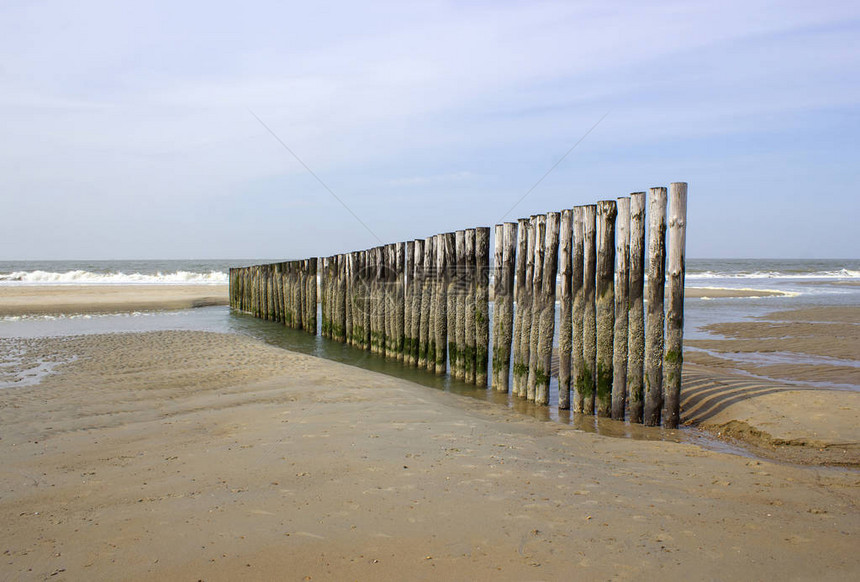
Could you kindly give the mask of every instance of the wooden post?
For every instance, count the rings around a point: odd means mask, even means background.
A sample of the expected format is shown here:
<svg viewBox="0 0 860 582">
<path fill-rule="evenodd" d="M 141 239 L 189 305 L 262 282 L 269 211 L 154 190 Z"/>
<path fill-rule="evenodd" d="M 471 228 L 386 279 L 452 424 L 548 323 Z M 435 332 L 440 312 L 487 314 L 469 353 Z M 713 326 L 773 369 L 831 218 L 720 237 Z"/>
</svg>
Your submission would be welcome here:
<svg viewBox="0 0 860 582">
<path fill-rule="evenodd" d="M 520 362 L 514 365 L 514 393 L 518 396 L 523 398 L 527 397 L 527 388 L 530 359 L 530 343 L 532 323 L 533 295 L 533 287 L 537 216 L 531 215 L 526 230 L 525 271 L 523 285 L 523 293 L 517 297 L 522 304 L 522 323 L 519 338 L 514 340 L 519 342 Z"/>
<path fill-rule="evenodd" d="M 596 205 L 586 205 L 583 211 L 583 346 L 583 361 L 582 376 L 577 382 L 583 394 L 583 412 L 587 414 L 594 414 L 595 410 L 594 394 L 596 381 L 596 316 L 595 293 L 596 273 L 596 243 L 595 239 L 596 217 Z"/>
<path fill-rule="evenodd" d="M 475 341 L 475 384 L 480 387 L 486 387 L 488 382 L 489 336 L 489 247 L 490 231 L 489 227 L 479 227 L 475 229 L 476 283 L 476 308 L 475 320 L 476 324 Z"/>
<path fill-rule="evenodd" d="M 365 351 L 370 351 L 372 342 L 371 337 L 371 329 L 372 321 L 371 317 L 372 301 L 372 283 L 375 272 L 373 269 L 372 257 L 373 253 L 372 249 L 367 249 L 362 252 L 362 288 L 363 316 L 363 329 L 362 346 Z"/>
<path fill-rule="evenodd" d="M 296 328 L 301 318 L 295 313 L 296 305 L 295 300 L 297 296 L 297 267 L 295 261 L 287 261 L 285 265 L 286 274 L 285 279 L 286 288 L 283 301 L 288 320 L 289 318 L 289 328 Z"/>
<path fill-rule="evenodd" d="M 669 193 L 670 201 L 668 227 L 669 231 L 668 266 L 668 302 L 666 318 L 666 336 L 664 362 L 664 371 L 665 407 L 663 421 L 666 428 L 677 428 L 680 421 L 680 399 L 682 376 L 683 350 L 684 296 L 687 189 L 687 183 L 671 183 Z"/>
<path fill-rule="evenodd" d="M 500 347 L 499 355 L 500 361 L 500 391 L 508 392 L 510 387 L 510 373 L 514 315 L 514 281 L 518 224 L 514 222 L 506 222 L 504 228 L 503 269 L 501 274 L 502 280 L 502 295 L 504 308 L 499 316 L 501 323 L 499 339 Z"/>
<path fill-rule="evenodd" d="M 620 197 L 617 201 L 616 242 L 615 253 L 615 318 L 613 364 L 612 405 L 612 418 L 618 420 L 624 420 L 627 400 L 628 321 L 630 227 L 630 197 Z"/>
<path fill-rule="evenodd" d="M 320 276 L 321 312 L 321 337 L 329 337 L 330 322 L 328 315 L 328 309 L 329 299 L 327 290 L 329 269 L 329 257 L 321 258 L 322 264 Z M 288 307 L 287 312 L 288 326 L 292 328 L 292 310 Z M 285 299 L 289 300 L 291 296 L 291 289 L 286 295 Z M 288 264 L 288 283 L 290 280 L 290 268 Z"/>
<path fill-rule="evenodd" d="M 354 324 L 353 313 L 354 301 L 353 303 L 354 287 L 354 282 L 353 278 L 354 272 L 354 254 L 350 252 L 343 255 L 345 262 L 344 306 L 345 317 L 344 334 L 344 340 L 347 345 L 353 345 Z"/>
<path fill-rule="evenodd" d="M 629 415 L 630 422 L 639 423 L 643 422 L 645 332 L 644 311 L 645 222 L 646 212 L 646 195 L 643 191 L 630 195 L 630 249 L 629 282 L 627 387 Z"/>
<path fill-rule="evenodd" d="M 309 264 L 309 278 L 308 285 L 310 312 L 309 322 L 310 320 L 309 332 L 315 336 L 318 331 L 317 313 L 318 301 L 317 293 L 318 280 L 317 276 L 318 272 L 318 265 L 319 261 L 317 257 L 311 257 Z"/>
<path fill-rule="evenodd" d="M 393 347 L 395 355 L 395 359 L 400 362 L 404 362 L 404 339 L 405 311 L 404 307 L 405 303 L 405 279 L 404 275 L 405 253 L 405 243 L 399 242 L 395 244 L 394 276 L 395 280 L 394 307 L 394 324 L 393 328 L 394 334 Z"/>
<path fill-rule="evenodd" d="M 411 329 L 412 341 L 410 349 L 410 361 L 412 365 L 418 366 L 418 361 L 420 337 L 420 320 L 423 289 L 423 277 L 424 273 L 423 266 L 424 244 L 423 240 L 417 238 L 414 242 L 413 279 L 412 310 L 412 327 Z"/>
<path fill-rule="evenodd" d="M 546 231 L 544 245 L 542 296 L 537 350 L 538 354 L 535 373 L 535 404 L 549 405 L 549 395 L 555 326 L 556 302 L 556 286 L 558 267 L 560 212 L 551 212 L 546 214 Z"/>
<path fill-rule="evenodd" d="M 296 325 L 296 329 L 303 329 L 304 325 L 304 313 L 302 313 L 302 300 L 303 296 L 302 289 L 302 261 L 293 261 L 293 266 L 295 273 L 295 289 L 293 293 L 294 309 L 296 313 L 295 317 Z"/>
<path fill-rule="evenodd" d="M 446 371 L 447 349 L 447 298 L 446 261 L 446 234 L 438 234 L 435 238 L 435 291 L 434 298 L 435 306 L 434 311 L 435 315 L 434 322 L 434 344 L 435 348 L 433 356 L 435 373 L 444 375 Z"/>
<path fill-rule="evenodd" d="M 499 369 L 500 367 L 498 355 L 499 339 L 499 334 L 501 322 L 500 316 L 501 291 L 502 279 L 501 275 L 502 269 L 503 251 L 504 237 L 502 224 L 496 224 L 494 228 L 493 278 L 493 310 L 493 319 L 492 340 L 493 350 L 491 387 L 497 391 L 499 388 Z"/>
<path fill-rule="evenodd" d="M 277 264 L 274 263 L 269 266 L 269 277 L 271 289 L 271 299 L 270 320 L 274 322 L 279 321 L 278 296 L 278 285 Z"/>
<path fill-rule="evenodd" d="M 379 319 L 380 301 L 379 295 L 380 291 L 379 252 L 380 247 L 374 247 L 368 253 L 368 274 L 370 286 L 370 350 L 372 354 L 380 354 L 380 323 Z"/>
<path fill-rule="evenodd" d="M 476 375 L 476 300 L 476 269 L 475 246 L 475 229 L 466 229 L 465 234 L 465 269 L 466 281 L 465 312 L 464 319 L 465 325 L 463 358 L 464 368 L 464 379 L 466 383 L 474 384 Z"/>
<path fill-rule="evenodd" d="M 464 358 L 465 344 L 465 307 L 467 282 L 466 277 L 466 261 L 465 230 L 455 231 L 456 280 L 456 309 L 455 338 L 453 350 L 449 347 L 449 356 L 452 360 L 453 374 L 455 378 L 462 380 L 465 376 L 465 362 Z"/>
<path fill-rule="evenodd" d="M 428 259 L 425 263 L 425 267 L 428 271 L 428 277 L 424 280 L 428 284 L 429 294 L 429 307 L 427 323 L 426 356 L 426 369 L 431 372 L 435 373 L 436 337 L 436 321 L 437 317 L 436 308 L 437 306 L 436 299 L 438 284 L 438 274 L 436 271 L 436 237 L 432 236 L 425 240 L 425 255 Z"/>
<path fill-rule="evenodd" d="M 406 365 L 415 365 L 412 356 L 412 347 L 413 337 L 412 333 L 413 311 L 413 297 L 415 286 L 414 279 L 415 245 L 415 241 L 407 241 L 405 249 L 404 264 L 405 285 L 404 300 L 404 335 L 403 350 L 404 356 L 403 360 Z"/>
<path fill-rule="evenodd" d="M 338 256 L 338 264 L 337 299 L 337 310 L 336 314 L 338 327 L 338 334 L 336 339 L 341 342 L 345 342 L 346 338 L 346 255 L 342 254 Z"/>
<path fill-rule="evenodd" d="M 456 252 L 456 235 L 453 231 L 444 235 L 446 302 L 446 344 L 447 366 L 449 374 L 454 375 L 455 358 L 451 348 L 455 346 L 457 311 L 457 275 Z"/>
<path fill-rule="evenodd" d="M 327 304 L 328 332 L 327 337 L 334 340 L 336 322 L 334 317 L 336 300 L 335 294 L 337 266 L 337 257 L 333 255 L 329 257 L 326 291 L 328 297 Z M 294 323 L 296 317 L 294 313 Z"/>
<path fill-rule="evenodd" d="M 572 331 L 571 246 L 573 231 L 573 209 L 562 210 L 560 224 L 559 263 L 560 293 L 558 359 L 559 363 L 558 380 L 558 409 L 570 409 L 571 375 Z"/>
<path fill-rule="evenodd" d="M 540 318 L 543 307 L 543 277 L 545 253 L 546 223 L 546 215 L 536 216 L 535 231 L 534 264 L 533 270 L 532 293 L 531 326 L 529 344 L 529 370 L 527 378 L 526 394 L 527 400 L 534 402 L 537 379 L 538 362 L 540 358 L 538 348 L 541 329 L 540 324 Z"/>
<path fill-rule="evenodd" d="M 616 202 L 611 199 L 598 202 L 596 280 L 596 343 L 597 369 L 596 386 L 597 414 L 603 417 L 611 417 L 611 403 L 613 382 L 615 306 L 614 279 L 615 253 L 615 224 L 617 213 Z"/>
<path fill-rule="evenodd" d="M 514 325 L 512 337 L 513 394 L 519 395 L 518 385 L 518 378 L 523 365 L 522 348 L 520 339 L 523 333 L 526 286 L 526 271 L 529 223 L 528 219 L 523 218 L 518 220 L 518 227 L 516 239 L 515 264 L 514 276 L 515 280 L 514 314 Z"/>
<path fill-rule="evenodd" d="M 645 349 L 645 396 L 643 422 L 648 426 L 656 426 L 660 424 L 663 401 L 663 375 L 664 321 L 665 248 L 667 191 L 665 187 L 650 188 L 649 205 L 649 233 L 648 316 L 646 324 Z"/>
<path fill-rule="evenodd" d="M 428 369 L 428 355 L 430 344 L 430 323 L 431 307 L 433 303 L 433 267 L 433 247 L 432 236 L 423 240 L 422 273 L 422 290 L 420 312 L 418 361 L 419 369 Z M 433 352 L 435 355 L 435 347 Z"/>
<path fill-rule="evenodd" d="M 377 303 L 376 321 L 377 329 L 377 354 L 385 357 L 386 327 L 385 329 L 386 315 L 386 249 L 383 244 L 382 246 L 377 247 L 376 270 L 377 296 L 376 295 Z"/>
<path fill-rule="evenodd" d="M 347 343 L 355 347 L 359 347 L 360 343 L 359 339 L 361 326 L 360 315 L 360 309 L 358 299 L 358 295 L 360 291 L 360 286 L 358 281 L 360 266 L 360 253 L 356 251 L 348 253 L 348 261 L 349 269 L 346 303 L 347 301 L 348 324 Z"/>
<path fill-rule="evenodd" d="M 396 248 L 395 244 L 391 243 L 384 246 L 384 252 L 385 256 L 384 260 L 385 266 L 383 274 L 384 278 L 384 321 L 385 337 L 384 344 L 386 357 L 390 359 L 396 359 L 395 346 L 395 334 L 394 330 L 395 322 L 396 288 L 395 290 L 396 279 L 394 270 L 396 265 Z"/>
</svg>

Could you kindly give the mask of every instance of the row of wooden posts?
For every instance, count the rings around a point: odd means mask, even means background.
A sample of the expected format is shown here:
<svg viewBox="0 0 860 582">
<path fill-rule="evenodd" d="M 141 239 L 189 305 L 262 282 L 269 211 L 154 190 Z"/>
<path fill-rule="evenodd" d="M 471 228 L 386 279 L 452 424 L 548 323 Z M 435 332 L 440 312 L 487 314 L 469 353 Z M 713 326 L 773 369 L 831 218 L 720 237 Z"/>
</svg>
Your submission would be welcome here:
<svg viewBox="0 0 860 582">
<path fill-rule="evenodd" d="M 490 228 L 479 227 L 317 259 L 230 269 L 231 305 L 236 309 L 317 334 L 316 312 L 317 268 L 321 311 L 320 335 L 437 374 L 447 374 L 474 385 L 505 391 L 542 405 L 549 405 L 553 361 L 557 358 L 558 408 L 650 425 L 678 426 L 681 382 L 687 184 L 673 182 L 668 189 L 661 187 L 623 197 L 496 225 L 492 279 L 493 329 L 490 343 Z M 646 218 L 649 232 L 646 258 Z"/>
</svg>

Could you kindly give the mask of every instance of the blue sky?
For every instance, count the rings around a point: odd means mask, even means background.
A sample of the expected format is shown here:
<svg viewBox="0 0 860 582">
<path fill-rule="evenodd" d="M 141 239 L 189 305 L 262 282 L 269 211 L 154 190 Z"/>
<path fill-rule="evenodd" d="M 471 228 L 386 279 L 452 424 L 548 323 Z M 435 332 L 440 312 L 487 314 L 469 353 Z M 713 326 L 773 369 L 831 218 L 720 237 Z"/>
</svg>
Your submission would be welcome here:
<svg viewBox="0 0 860 582">
<path fill-rule="evenodd" d="M 293 258 L 369 247 L 378 243 L 251 115 L 252 110 L 386 243 L 495 222 L 602 117 L 606 118 L 506 219 L 617 197 L 674 181 L 689 181 L 688 257 L 857 257 L 860 246 L 860 6 L 855 2 L 368 2 L 152 2 L 7 0 L 0 4 L 0 192 L 4 227 L 0 231 L 0 259 L 217 258 Z"/>
</svg>

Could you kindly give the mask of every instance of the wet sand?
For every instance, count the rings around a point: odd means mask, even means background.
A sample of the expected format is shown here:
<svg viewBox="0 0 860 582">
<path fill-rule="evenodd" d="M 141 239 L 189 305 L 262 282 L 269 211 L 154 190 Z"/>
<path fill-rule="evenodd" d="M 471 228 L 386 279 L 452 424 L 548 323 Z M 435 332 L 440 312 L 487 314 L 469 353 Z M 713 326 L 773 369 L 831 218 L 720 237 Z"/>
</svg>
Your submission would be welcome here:
<svg viewBox="0 0 860 582">
<path fill-rule="evenodd" d="M 0 316 L 78 314 L 177 309 L 228 304 L 227 286 L 179 285 L 60 285 L 54 286 L 0 286 Z"/>
<path fill-rule="evenodd" d="M 760 453 L 800 462 L 860 465 L 860 366 L 860 310 L 856 307 L 817 307 L 773 313 L 750 321 L 706 325 L 706 330 L 723 338 L 685 341 L 685 379 L 682 397 L 682 414 L 685 420 L 719 434 L 735 437 L 758 447 Z"/>
<path fill-rule="evenodd" d="M 148 333 L 16 341 L 22 365 L 48 358 L 63 362 L 41 385 L 3 390 L 0 417 L 2 459 L 0 510 L 3 579 L 235 580 L 240 579 L 340 580 L 702 579 L 786 579 L 845 580 L 857 577 L 860 483 L 856 470 L 800 467 L 706 450 L 690 444 L 610 438 L 517 414 L 504 408 L 343 365 L 281 350 L 241 336 L 196 332 Z"/>
</svg>

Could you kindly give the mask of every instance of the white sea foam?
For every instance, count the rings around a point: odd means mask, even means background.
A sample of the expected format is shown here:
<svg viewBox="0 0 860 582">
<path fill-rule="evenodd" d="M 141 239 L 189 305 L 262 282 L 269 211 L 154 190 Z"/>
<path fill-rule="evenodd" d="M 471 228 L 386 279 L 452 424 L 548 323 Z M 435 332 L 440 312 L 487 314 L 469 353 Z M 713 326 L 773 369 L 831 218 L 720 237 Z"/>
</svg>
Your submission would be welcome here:
<svg viewBox="0 0 860 582">
<path fill-rule="evenodd" d="M 688 271 L 685 276 L 687 280 L 692 279 L 856 279 L 860 278 L 860 271 L 842 268 L 838 270 L 801 272 L 762 271 L 746 272 L 717 272 L 713 271 L 693 272 Z"/>
<path fill-rule="evenodd" d="M 19 271 L 8 273 L 0 273 L 0 285 L 100 285 L 104 284 L 111 285 L 131 284 L 136 285 L 156 284 L 169 285 L 224 285 L 228 283 L 228 275 L 220 271 L 212 271 L 205 273 L 199 273 L 187 271 L 159 272 L 152 274 L 131 273 L 127 274 L 122 272 L 101 273 L 79 270 L 72 270 L 64 272 L 36 271 Z"/>
</svg>

